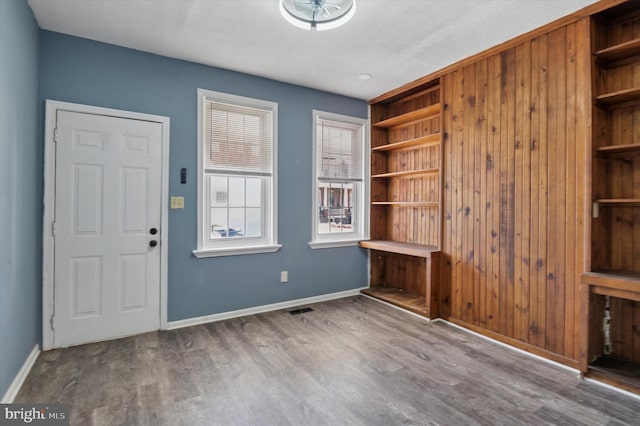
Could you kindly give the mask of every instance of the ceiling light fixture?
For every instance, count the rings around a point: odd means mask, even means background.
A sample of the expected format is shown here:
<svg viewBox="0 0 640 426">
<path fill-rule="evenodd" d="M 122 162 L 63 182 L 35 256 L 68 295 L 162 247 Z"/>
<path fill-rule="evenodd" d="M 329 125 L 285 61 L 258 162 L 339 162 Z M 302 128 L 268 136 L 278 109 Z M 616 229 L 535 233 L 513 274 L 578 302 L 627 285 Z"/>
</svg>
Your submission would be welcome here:
<svg viewBox="0 0 640 426">
<path fill-rule="evenodd" d="M 356 0 L 280 0 L 279 3 L 280 12 L 285 19 L 294 26 L 308 30 L 316 30 L 321 31 L 336 28 L 344 24 L 350 20 L 355 13 L 356 7 Z"/>
</svg>

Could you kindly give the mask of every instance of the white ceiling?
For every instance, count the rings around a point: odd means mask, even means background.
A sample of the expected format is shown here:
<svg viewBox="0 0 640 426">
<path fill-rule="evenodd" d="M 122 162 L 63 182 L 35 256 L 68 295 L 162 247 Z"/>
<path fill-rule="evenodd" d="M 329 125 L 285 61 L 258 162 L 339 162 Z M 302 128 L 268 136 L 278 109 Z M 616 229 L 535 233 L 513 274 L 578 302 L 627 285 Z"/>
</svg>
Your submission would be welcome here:
<svg viewBox="0 0 640 426">
<path fill-rule="evenodd" d="M 41 28 L 171 57 L 238 71 L 363 99 L 369 99 L 577 10 L 597 0 L 357 0 L 357 11 L 352 20 L 342 27 L 330 31 L 310 32 L 294 27 L 285 21 L 279 13 L 277 0 L 27 0 Z M 357 79 L 360 73 L 369 73 L 374 77 L 367 81 Z"/>
</svg>

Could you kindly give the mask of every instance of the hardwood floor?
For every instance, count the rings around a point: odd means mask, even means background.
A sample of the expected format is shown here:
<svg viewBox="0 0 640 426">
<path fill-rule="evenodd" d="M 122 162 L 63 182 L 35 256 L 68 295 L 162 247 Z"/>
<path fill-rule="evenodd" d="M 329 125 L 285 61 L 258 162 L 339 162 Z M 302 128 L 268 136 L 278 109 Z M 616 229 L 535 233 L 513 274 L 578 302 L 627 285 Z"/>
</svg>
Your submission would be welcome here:
<svg viewBox="0 0 640 426">
<path fill-rule="evenodd" d="M 166 332 L 156 332 L 123 339 L 42 353 L 14 402 L 59 402 L 72 404 L 71 425 L 393 425 L 398 424 L 459 425 L 510 425 L 531 424 L 610 425 L 639 424 L 640 401 L 577 379 L 575 373 L 532 359 L 442 323 L 431 323 L 362 296 L 309 305 L 314 311 L 296 315 L 278 311 Z"/>
</svg>

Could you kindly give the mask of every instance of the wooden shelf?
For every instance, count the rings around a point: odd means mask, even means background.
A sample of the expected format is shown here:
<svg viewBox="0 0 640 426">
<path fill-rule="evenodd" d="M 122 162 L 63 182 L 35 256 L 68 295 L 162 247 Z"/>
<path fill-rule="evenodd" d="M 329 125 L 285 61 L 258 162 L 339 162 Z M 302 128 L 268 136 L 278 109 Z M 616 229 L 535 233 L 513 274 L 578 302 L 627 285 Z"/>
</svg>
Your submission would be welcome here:
<svg viewBox="0 0 640 426">
<path fill-rule="evenodd" d="M 640 88 L 631 88 L 601 95 L 596 97 L 596 101 L 600 104 L 606 106 L 614 106 L 625 103 L 632 102 L 640 102 Z"/>
<path fill-rule="evenodd" d="M 595 201 L 602 207 L 640 207 L 640 199 L 599 199 Z"/>
<path fill-rule="evenodd" d="M 383 128 L 390 128 L 398 126 L 422 119 L 433 118 L 439 115 L 440 111 L 440 104 L 435 104 L 430 106 L 422 108 L 378 122 L 373 124 L 374 127 Z"/>
<path fill-rule="evenodd" d="M 439 252 L 439 251 L 436 247 L 419 244 L 382 240 L 371 240 L 367 241 L 360 241 L 360 247 L 376 250 L 413 256 L 427 258 L 431 257 L 432 253 Z"/>
<path fill-rule="evenodd" d="M 596 151 L 599 155 L 604 157 L 611 156 L 622 155 L 630 153 L 635 153 L 640 154 L 640 144 L 625 144 L 623 145 L 613 145 L 601 147 L 596 149 Z"/>
<path fill-rule="evenodd" d="M 631 41 L 619 44 L 596 52 L 596 59 L 601 65 L 607 66 L 622 62 L 626 60 L 640 55 L 640 39 L 636 39 Z"/>
<path fill-rule="evenodd" d="M 609 384 L 620 387 L 631 392 L 640 393 L 640 364 L 635 363 L 608 355 L 602 355 L 590 364 L 587 373 L 587 377 L 597 379 Z"/>
<path fill-rule="evenodd" d="M 372 178 L 379 178 L 381 179 L 397 177 L 407 177 L 412 175 L 429 174 L 438 174 L 440 170 L 439 168 L 434 168 L 430 169 L 410 170 L 407 171 L 394 172 L 379 174 L 372 175 Z"/>
<path fill-rule="evenodd" d="M 399 288 L 376 286 L 361 291 L 362 293 L 398 306 L 423 316 L 427 316 L 428 312 L 426 304 L 426 296 L 410 292 Z"/>
<path fill-rule="evenodd" d="M 581 275 L 581 283 L 590 286 L 590 292 L 594 294 L 616 297 L 629 300 L 640 301 L 640 273 L 631 271 L 615 270 L 605 270 L 607 271 L 586 272 Z"/>
<path fill-rule="evenodd" d="M 393 202 L 371 202 L 372 205 L 385 205 L 407 207 L 437 207 L 439 206 L 439 202 L 395 202 L 391 201 Z"/>
<path fill-rule="evenodd" d="M 435 134 L 408 140 L 392 143 L 387 144 L 372 148 L 372 151 L 377 152 L 384 152 L 397 150 L 419 146 L 425 146 L 440 145 L 440 133 L 435 133 Z"/>
</svg>

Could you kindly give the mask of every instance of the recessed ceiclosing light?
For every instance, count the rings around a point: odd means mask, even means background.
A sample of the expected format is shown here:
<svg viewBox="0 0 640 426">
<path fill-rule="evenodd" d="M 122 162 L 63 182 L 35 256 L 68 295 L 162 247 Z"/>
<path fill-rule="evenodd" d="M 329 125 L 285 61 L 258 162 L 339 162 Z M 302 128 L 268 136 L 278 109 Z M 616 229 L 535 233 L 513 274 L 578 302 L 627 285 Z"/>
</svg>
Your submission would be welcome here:
<svg viewBox="0 0 640 426">
<path fill-rule="evenodd" d="M 372 75 L 368 73 L 363 73 L 358 76 L 358 78 L 361 80 L 370 80 L 372 77 Z"/>
</svg>

